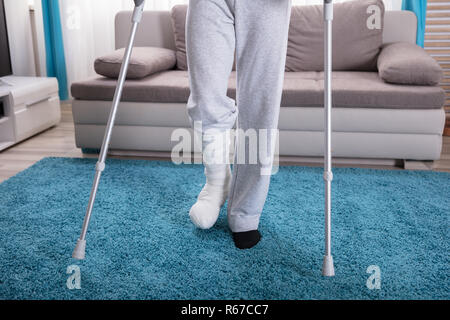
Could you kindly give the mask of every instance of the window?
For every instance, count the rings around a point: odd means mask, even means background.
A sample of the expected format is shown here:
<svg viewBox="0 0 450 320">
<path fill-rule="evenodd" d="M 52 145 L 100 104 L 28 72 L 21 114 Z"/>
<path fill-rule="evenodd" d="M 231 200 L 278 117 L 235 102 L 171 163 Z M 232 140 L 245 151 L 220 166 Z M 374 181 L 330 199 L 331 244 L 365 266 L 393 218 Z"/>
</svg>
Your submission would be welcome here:
<svg viewBox="0 0 450 320">
<path fill-rule="evenodd" d="M 446 129 L 446 135 L 450 135 L 450 1 L 438 0 L 428 0 L 427 15 L 425 39 L 425 48 L 440 64 L 444 71 L 444 78 L 441 84 L 446 93 L 445 110 L 447 114 Z"/>
</svg>

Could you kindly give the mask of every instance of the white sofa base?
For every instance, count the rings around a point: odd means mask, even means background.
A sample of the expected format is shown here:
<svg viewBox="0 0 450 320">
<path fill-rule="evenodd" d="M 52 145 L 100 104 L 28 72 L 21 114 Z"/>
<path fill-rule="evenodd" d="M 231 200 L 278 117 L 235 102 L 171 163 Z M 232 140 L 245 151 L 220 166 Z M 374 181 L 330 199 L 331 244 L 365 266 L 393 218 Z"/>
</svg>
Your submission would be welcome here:
<svg viewBox="0 0 450 320">
<path fill-rule="evenodd" d="M 332 139 L 334 157 L 353 158 L 369 158 L 386 159 L 439 160 L 442 146 L 442 137 L 438 135 L 412 134 L 357 133 L 353 132 L 334 132 Z M 122 126 L 114 126 L 110 147 L 117 150 L 148 151 L 170 152 L 180 141 L 171 141 L 172 132 L 180 128 L 168 127 Z M 323 156 L 323 132 L 285 131 L 280 131 L 280 144 L 279 148 L 281 156 L 293 156 L 316 157 Z M 76 140 L 78 148 L 97 149 L 101 147 L 105 125 L 84 125 L 78 124 L 76 128 Z M 195 152 L 192 144 L 189 148 L 185 148 L 185 152 Z"/>
<path fill-rule="evenodd" d="M 444 110 L 438 109 L 408 110 L 353 108 L 334 108 L 333 113 L 333 157 L 342 158 L 409 160 L 433 161 L 440 158 L 442 146 L 442 133 L 445 122 Z M 192 133 L 185 109 L 185 104 L 141 103 L 123 102 L 119 108 L 110 146 L 114 150 L 133 151 L 170 152 L 181 140 L 172 141 L 171 137 L 175 130 L 183 128 Z M 323 153 L 323 108 L 306 108 L 282 107 L 280 113 L 280 141 L 279 150 L 280 156 L 295 157 L 320 157 Z M 76 143 L 78 148 L 100 149 L 111 103 L 104 101 L 87 101 L 75 100 L 73 104 Z M 193 152 L 193 143 L 185 147 L 185 152 Z"/>
</svg>

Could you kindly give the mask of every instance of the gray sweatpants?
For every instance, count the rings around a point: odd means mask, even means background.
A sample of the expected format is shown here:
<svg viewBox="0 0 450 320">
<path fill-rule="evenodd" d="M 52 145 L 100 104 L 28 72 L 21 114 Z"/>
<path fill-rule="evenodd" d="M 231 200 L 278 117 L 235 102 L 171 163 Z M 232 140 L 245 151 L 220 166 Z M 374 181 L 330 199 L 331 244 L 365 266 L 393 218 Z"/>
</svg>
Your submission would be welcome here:
<svg viewBox="0 0 450 320">
<path fill-rule="evenodd" d="M 186 30 L 187 53 L 191 93 L 188 103 L 188 113 L 192 123 L 201 121 L 204 131 L 210 129 L 228 130 L 234 127 L 237 118 L 239 128 L 245 131 L 252 128 L 258 132 L 262 129 L 277 129 L 283 84 L 291 6 L 291 0 L 190 0 L 189 5 Z M 262 165 L 258 160 L 258 164 L 242 163 L 234 164 L 232 181 L 228 204 L 228 220 L 232 232 L 242 232 L 257 229 L 268 191 L 271 175 L 261 174 Z M 235 51 L 236 55 L 237 89 L 236 102 L 227 96 L 229 77 L 232 70 Z M 271 148 L 271 136 L 267 135 L 268 154 L 274 154 Z M 245 141 L 247 152 L 249 141 Z"/>
</svg>

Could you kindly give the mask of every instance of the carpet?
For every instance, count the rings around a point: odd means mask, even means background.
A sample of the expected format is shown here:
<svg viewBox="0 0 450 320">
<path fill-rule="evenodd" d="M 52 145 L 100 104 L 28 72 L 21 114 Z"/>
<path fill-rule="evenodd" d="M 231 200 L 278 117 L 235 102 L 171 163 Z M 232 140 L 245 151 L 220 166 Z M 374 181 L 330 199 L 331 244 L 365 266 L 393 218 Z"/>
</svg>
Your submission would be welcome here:
<svg viewBox="0 0 450 320">
<path fill-rule="evenodd" d="M 323 278 L 320 273 L 323 253 L 323 184 L 321 168 L 295 167 L 281 167 L 279 173 L 274 175 L 260 225 L 263 240 L 254 249 L 241 251 L 234 247 L 228 228 L 224 208 L 215 228 L 207 231 L 195 230 L 188 217 L 188 212 L 203 184 L 203 168 L 198 165 L 175 165 L 169 162 L 154 162 L 139 160 L 109 160 L 101 181 L 87 239 L 86 261 L 77 261 L 71 258 L 71 252 L 78 237 L 90 191 L 96 159 L 46 158 L 0 185 L 0 299 L 450 299 L 449 248 L 450 173 L 397 171 L 345 168 L 336 169 L 333 184 L 333 252 L 336 269 L 335 278 Z M 79 266 L 81 289 L 68 290 L 68 266 Z"/>
</svg>

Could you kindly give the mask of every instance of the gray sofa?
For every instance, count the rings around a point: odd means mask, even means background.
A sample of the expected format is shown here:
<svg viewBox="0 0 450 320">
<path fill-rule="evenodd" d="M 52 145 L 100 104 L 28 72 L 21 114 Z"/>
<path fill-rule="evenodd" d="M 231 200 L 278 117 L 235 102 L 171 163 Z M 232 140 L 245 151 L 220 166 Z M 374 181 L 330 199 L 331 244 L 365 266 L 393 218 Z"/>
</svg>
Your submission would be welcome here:
<svg viewBox="0 0 450 320">
<path fill-rule="evenodd" d="M 399 161 L 432 161 L 440 158 L 445 120 L 443 90 L 437 86 L 418 86 L 389 84 L 382 80 L 377 72 L 333 71 L 333 154 L 337 161 L 362 163 L 395 164 Z M 171 141 L 172 132 L 179 128 L 190 128 L 185 106 L 189 95 L 189 84 L 187 71 L 175 69 L 158 73 L 139 80 L 130 80 L 126 83 L 111 142 L 111 151 L 121 154 L 152 154 L 156 152 L 170 152 L 177 141 Z M 308 71 L 304 72 L 286 72 L 279 123 L 280 137 L 279 153 L 282 159 L 293 159 L 297 161 L 320 161 L 323 153 L 323 72 Z M 77 147 L 87 149 L 100 149 L 116 83 L 114 79 L 97 76 L 72 85 L 74 123 Z M 135 46 L 149 46 L 176 49 L 170 11 L 149 11 L 144 14 L 136 39 Z M 415 44 L 417 19 L 413 13 L 404 11 L 387 11 L 384 17 L 383 43 L 406 42 Z M 115 25 L 116 35 L 116 49 L 125 47 L 129 33 L 131 12 L 120 12 L 116 17 Z M 236 81 L 234 71 L 230 78 L 228 95 L 235 97 Z"/>
</svg>

